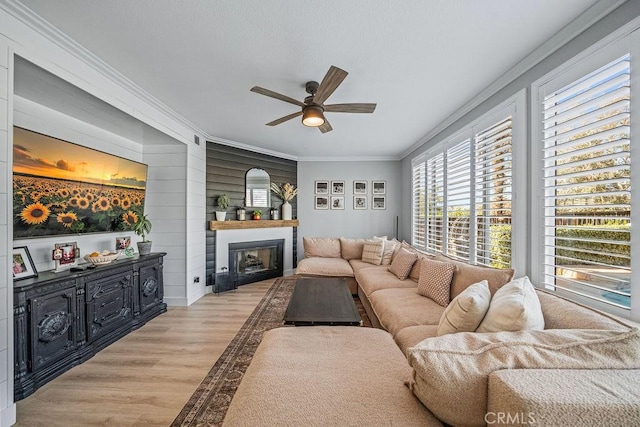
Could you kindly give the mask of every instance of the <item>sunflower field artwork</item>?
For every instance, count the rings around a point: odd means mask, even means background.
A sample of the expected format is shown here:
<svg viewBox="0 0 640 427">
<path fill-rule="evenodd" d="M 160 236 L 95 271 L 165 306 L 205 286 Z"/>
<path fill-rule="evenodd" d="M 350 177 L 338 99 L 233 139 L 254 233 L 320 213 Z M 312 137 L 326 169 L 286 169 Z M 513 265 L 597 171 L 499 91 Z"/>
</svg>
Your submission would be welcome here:
<svg viewBox="0 0 640 427">
<path fill-rule="evenodd" d="M 13 217 L 14 239 L 44 236 L 130 230 L 132 226 L 144 212 L 147 165 L 142 164 L 21 128 L 15 126 L 13 150 Z"/>
</svg>

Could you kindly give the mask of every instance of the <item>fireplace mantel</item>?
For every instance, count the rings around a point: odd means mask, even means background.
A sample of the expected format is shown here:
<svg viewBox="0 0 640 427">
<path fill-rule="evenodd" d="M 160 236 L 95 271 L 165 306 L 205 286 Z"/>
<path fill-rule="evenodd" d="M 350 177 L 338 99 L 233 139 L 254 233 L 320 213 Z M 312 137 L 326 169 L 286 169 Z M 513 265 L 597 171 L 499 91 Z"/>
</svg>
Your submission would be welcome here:
<svg viewBox="0 0 640 427">
<path fill-rule="evenodd" d="M 298 227 L 300 222 L 296 219 L 294 220 L 253 220 L 239 221 L 235 220 L 227 221 L 209 221 L 209 230 L 215 231 L 216 230 L 235 230 L 244 229 L 267 228 L 292 227 Z"/>
</svg>

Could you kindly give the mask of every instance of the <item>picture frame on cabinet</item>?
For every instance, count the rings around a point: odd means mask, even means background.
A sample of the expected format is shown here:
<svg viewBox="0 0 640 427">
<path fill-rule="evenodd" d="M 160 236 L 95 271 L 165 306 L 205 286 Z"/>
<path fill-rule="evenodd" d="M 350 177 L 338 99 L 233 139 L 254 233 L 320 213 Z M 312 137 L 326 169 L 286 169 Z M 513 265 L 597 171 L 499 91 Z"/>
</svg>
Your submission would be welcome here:
<svg viewBox="0 0 640 427">
<path fill-rule="evenodd" d="M 62 272 L 78 265 L 79 252 L 80 252 L 76 242 L 68 242 L 66 243 L 56 243 L 52 254 L 52 258 L 55 262 L 55 272 Z"/>
<path fill-rule="evenodd" d="M 329 181 L 325 180 L 318 180 L 320 181 L 315 181 L 315 194 L 318 195 L 328 195 L 329 193 Z"/>
<path fill-rule="evenodd" d="M 373 196 L 372 199 L 372 209 L 377 210 L 382 210 L 386 209 L 386 197 L 384 196 Z"/>
<path fill-rule="evenodd" d="M 37 270 L 27 247 L 23 246 L 24 247 L 17 247 L 13 248 L 12 259 L 13 281 L 21 280 L 38 276 Z"/>
<path fill-rule="evenodd" d="M 366 195 L 367 193 L 367 181 L 353 181 L 353 194 L 356 195 Z"/>
<path fill-rule="evenodd" d="M 353 196 L 353 209 L 356 210 L 366 210 L 367 208 L 367 196 Z"/>
</svg>

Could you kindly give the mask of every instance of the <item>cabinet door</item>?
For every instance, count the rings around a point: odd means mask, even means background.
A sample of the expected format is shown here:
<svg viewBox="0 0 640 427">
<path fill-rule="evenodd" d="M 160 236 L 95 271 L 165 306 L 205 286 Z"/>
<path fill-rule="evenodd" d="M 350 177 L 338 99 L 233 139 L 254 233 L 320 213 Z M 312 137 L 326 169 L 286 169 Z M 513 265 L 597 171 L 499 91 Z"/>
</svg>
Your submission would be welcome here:
<svg viewBox="0 0 640 427">
<path fill-rule="evenodd" d="M 162 285 L 162 265 L 151 265 L 147 266 L 141 267 L 139 271 L 139 289 L 138 289 L 140 305 L 140 313 L 144 313 L 161 303 L 163 298 Z"/>
<path fill-rule="evenodd" d="M 76 347 L 75 334 L 76 300 L 76 291 L 75 286 L 56 291 L 52 293 L 32 298 L 30 302 L 30 314 L 32 370 L 35 370 L 57 360 L 74 351 Z"/>
<path fill-rule="evenodd" d="M 131 293 L 133 278 L 133 270 L 129 270 L 95 280 L 86 282 L 86 297 L 88 340 L 89 342 L 121 327 L 129 325 L 132 315 Z"/>
</svg>

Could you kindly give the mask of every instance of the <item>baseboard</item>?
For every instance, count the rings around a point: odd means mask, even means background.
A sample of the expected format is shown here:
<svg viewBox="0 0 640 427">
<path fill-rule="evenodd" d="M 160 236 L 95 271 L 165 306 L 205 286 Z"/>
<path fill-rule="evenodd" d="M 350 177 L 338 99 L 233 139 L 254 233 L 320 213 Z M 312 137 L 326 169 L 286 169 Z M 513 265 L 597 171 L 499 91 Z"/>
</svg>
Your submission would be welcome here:
<svg viewBox="0 0 640 427">
<path fill-rule="evenodd" d="M 182 297 L 168 297 L 164 296 L 163 301 L 169 306 L 188 306 L 188 302 L 186 298 Z"/>
<path fill-rule="evenodd" d="M 0 411 L 0 427 L 8 427 L 13 425 L 17 422 L 16 415 L 16 404 L 12 403 L 6 408 Z"/>
<path fill-rule="evenodd" d="M 285 270 L 283 273 L 283 275 L 284 277 L 294 275 L 295 273 L 295 269 L 291 269 L 289 270 Z"/>
</svg>

